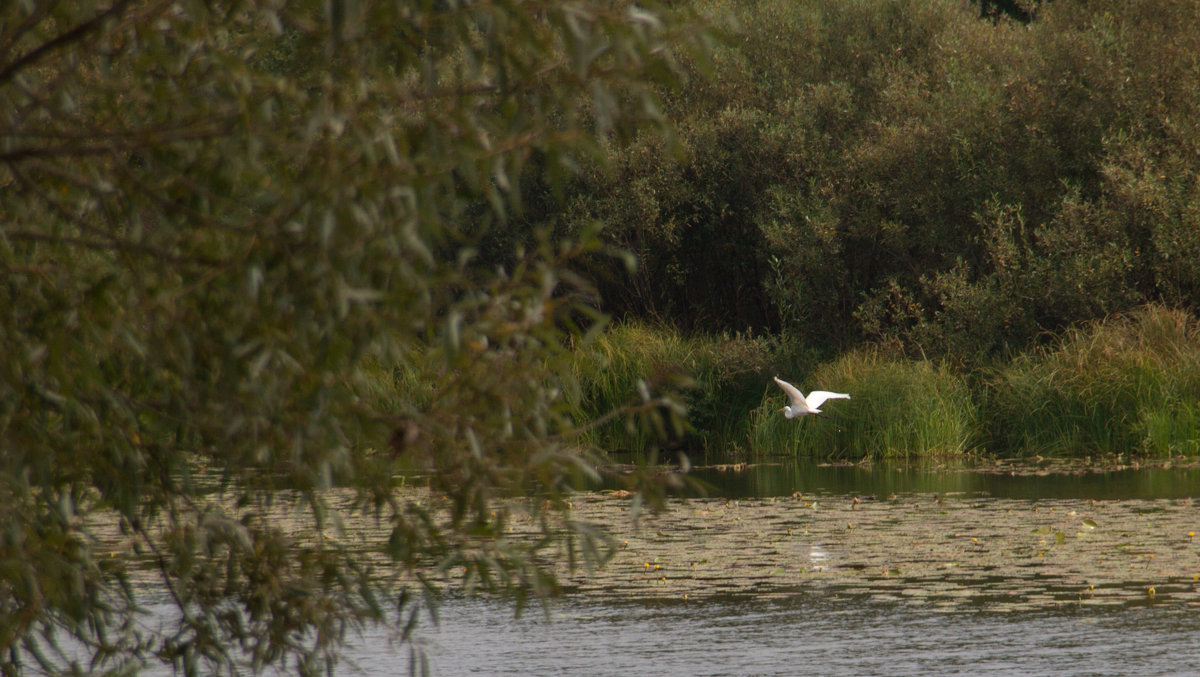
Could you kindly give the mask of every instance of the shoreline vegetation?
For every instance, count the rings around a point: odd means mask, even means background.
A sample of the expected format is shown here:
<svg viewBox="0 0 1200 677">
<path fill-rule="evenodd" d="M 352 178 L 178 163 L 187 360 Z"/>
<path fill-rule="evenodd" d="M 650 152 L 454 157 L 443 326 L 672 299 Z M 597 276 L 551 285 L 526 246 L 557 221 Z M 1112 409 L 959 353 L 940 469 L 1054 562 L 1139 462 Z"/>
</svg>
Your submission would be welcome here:
<svg viewBox="0 0 1200 677">
<path fill-rule="evenodd" d="M 639 389 L 649 388 L 643 374 L 674 387 L 688 411 L 688 428 L 680 434 L 635 420 L 615 421 L 590 433 L 586 441 L 599 449 L 627 451 L 637 455 L 686 453 L 690 458 L 752 459 L 775 455 L 795 455 L 845 461 L 892 459 L 909 460 L 983 454 L 1005 457 L 1119 455 L 1166 457 L 1200 453 L 1200 322 L 1188 312 L 1153 305 L 1076 328 L 1034 350 L 982 366 L 912 358 L 875 347 L 860 348 L 830 360 L 795 359 L 785 338 L 753 335 L 689 336 L 669 327 L 629 322 L 617 324 L 599 338 L 595 350 L 581 353 L 574 366 L 580 385 L 578 410 L 585 419 L 637 400 Z M 796 379 L 805 389 L 820 388 L 852 393 L 852 400 L 827 409 L 823 418 L 792 422 L 777 412 L 785 397 L 769 381 L 776 372 Z"/>
</svg>

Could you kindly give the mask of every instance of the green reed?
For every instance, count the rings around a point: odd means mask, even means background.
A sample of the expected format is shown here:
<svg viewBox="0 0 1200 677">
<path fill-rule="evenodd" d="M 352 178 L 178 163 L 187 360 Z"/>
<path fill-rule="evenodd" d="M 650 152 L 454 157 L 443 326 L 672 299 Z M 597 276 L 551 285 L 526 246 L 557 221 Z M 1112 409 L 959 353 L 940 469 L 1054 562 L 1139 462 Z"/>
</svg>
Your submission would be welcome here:
<svg viewBox="0 0 1200 677">
<path fill-rule="evenodd" d="M 979 452 L 1002 456 L 1171 455 L 1200 453 L 1200 322 L 1190 313 L 1151 305 L 1132 313 L 1069 331 L 1044 348 L 1019 355 L 987 369 L 968 371 L 948 363 L 901 357 L 864 347 L 820 363 L 783 338 L 741 335 L 689 335 L 668 326 L 618 322 L 578 350 L 570 362 L 572 388 L 562 395 L 571 403 L 572 418 L 582 427 L 615 411 L 664 398 L 677 407 L 655 407 L 608 418 L 603 425 L 587 428 L 583 443 L 608 451 L 682 450 L 694 459 L 713 454 L 716 460 L 788 454 L 824 459 L 868 460 L 941 458 Z M 411 369 L 386 368 L 380 363 L 372 368 L 363 396 L 395 400 L 397 412 L 420 410 L 438 395 L 438 382 Z M 817 389 L 851 393 L 852 399 L 827 402 L 824 416 L 787 420 L 779 410 L 788 402 L 770 378 L 777 373 L 806 392 Z"/>
<path fill-rule="evenodd" d="M 1154 455 L 1193 454 L 1200 452 L 1200 323 L 1188 313 L 1159 306 L 1148 306 L 1136 312 L 1068 332 L 1050 348 L 1020 357 L 1001 368 L 989 379 L 984 394 L 989 446 L 1012 453 L 1051 455 L 1130 454 Z"/>
<path fill-rule="evenodd" d="M 599 336 L 593 345 L 578 355 L 574 366 L 581 386 L 578 404 L 581 420 L 595 419 L 617 409 L 638 404 L 648 398 L 665 397 L 687 409 L 687 425 L 680 431 L 667 424 L 656 425 L 653 417 L 639 416 L 620 417 L 590 432 L 586 441 L 605 449 L 643 452 L 665 445 L 677 445 L 694 454 L 723 444 L 745 430 L 746 413 L 758 404 L 760 374 L 766 370 L 770 351 L 764 339 L 744 335 L 686 336 L 674 328 L 634 323 L 618 323 Z"/>
<path fill-rule="evenodd" d="M 850 393 L 852 399 L 831 401 L 823 407 L 824 416 L 788 420 L 777 410 L 786 403 L 785 395 L 773 386 L 764 395 L 762 404 L 751 414 L 750 447 L 758 454 L 793 454 L 826 458 L 865 459 L 938 457 L 963 454 L 972 448 L 976 421 L 976 409 L 965 381 L 946 366 L 930 362 L 894 359 L 870 349 L 856 351 L 821 366 L 796 384 L 805 392 L 816 389 Z"/>
</svg>

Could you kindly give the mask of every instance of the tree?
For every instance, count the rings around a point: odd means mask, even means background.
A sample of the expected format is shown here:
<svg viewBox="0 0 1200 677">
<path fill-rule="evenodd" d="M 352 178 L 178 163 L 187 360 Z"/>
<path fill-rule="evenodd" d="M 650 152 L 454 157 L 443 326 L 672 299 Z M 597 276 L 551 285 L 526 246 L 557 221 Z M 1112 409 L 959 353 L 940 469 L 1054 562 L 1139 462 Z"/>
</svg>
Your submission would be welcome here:
<svg viewBox="0 0 1200 677">
<path fill-rule="evenodd" d="M 452 573 L 470 584 L 529 593 L 553 589 L 554 577 L 539 552 L 602 559 L 604 536 L 556 507 L 556 498 L 597 468 L 571 441 L 583 425 L 571 400 L 570 351 L 584 345 L 603 319 L 578 301 L 590 288 L 571 270 L 574 257 L 599 248 L 593 236 L 558 242 L 545 231 L 530 232 L 499 268 L 476 264 L 489 232 L 521 209 L 520 179 L 534 156 L 549 189 L 559 191 L 574 164 L 646 126 L 664 129 L 649 82 L 674 79 L 676 52 L 703 42 L 686 18 L 642 2 L 261 2 L 178 0 L 17 0 L 0 8 L 0 427 L 0 670 L 121 671 L 158 659 L 187 674 L 292 664 L 303 674 L 332 668 L 345 633 L 368 623 L 415 619 L 427 572 Z M 177 611 L 170 633 L 149 633 L 136 623 L 145 562 Z M 383 530 L 379 542 L 353 547 L 337 537 L 338 525 L 352 519 L 369 519 Z M 397 470 L 418 466 L 429 469 L 429 501 L 395 491 Z M 531 516 L 538 539 L 509 541 L 505 529 L 519 511 Z M 66 637 L 83 652 L 58 652 Z M 507 501 L 536 491 L 547 500 Z M 656 416 L 654 400 L 633 409 Z"/>
</svg>

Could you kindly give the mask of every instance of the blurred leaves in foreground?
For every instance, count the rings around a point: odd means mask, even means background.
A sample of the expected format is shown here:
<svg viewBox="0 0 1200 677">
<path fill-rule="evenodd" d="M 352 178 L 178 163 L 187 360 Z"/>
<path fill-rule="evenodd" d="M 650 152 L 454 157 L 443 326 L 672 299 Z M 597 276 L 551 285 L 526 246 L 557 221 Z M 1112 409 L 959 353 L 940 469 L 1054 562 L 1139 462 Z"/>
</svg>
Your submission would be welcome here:
<svg viewBox="0 0 1200 677">
<path fill-rule="evenodd" d="M 679 55 L 703 48 L 704 36 L 687 17 L 646 2 L 204 2 L 185 0 L 16 2 L 0 8 L 0 515 L 0 670 L 124 671 L 157 660 L 187 674 L 234 671 L 235 660 L 315 674 L 333 665 L 346 632 L 367 622 L 413 619 L 424 585 L 416 570 L 445 571 L 485 587 L 541 592 L 554 586 L 536 554 L 602 559 L 604 535 L 559 509 L 561 492 L 595 469 L 573 440 L 580 427 L 563 395 L 574 387 L 564 356 L 588 346 L 602 318 L 586 303 L 593 291 L 571 268 L 578 255 L 605 251 L 588 228 L 567 241 L 537 229 L 480 259 L 495 227 L 521 214 L 524 168 L 534 162 L 551 199 L 585 157 L 592 163 L 640 129 L 664 130 L 658 94 L 645 83 L 677 81 Z M 338 513 L 322 492 L 337 483 L 355 490 L 349 511 L 376 516 L 386 539 L 373 554 L 337 546 Z M 135 622 L 140 597 L 130 578 L 134 561 L 150 561 L 178 610 L 178 620 L 156 633 Z M 435 504 L 400 500 L 392 490 L 398 468 L 429 468 Z M 521 508 L 536 516 L 543 538 L 518 545 L 502 538 L 509 510 Z M 284 504 L 310 535 L 297 539 L 267 516 Z M 125 538 L 117 548 L 100 547 L 93 525 L 111 521 Z M 391 575 L 371 564 L 380 551 L 398 566 Z M 497 498 L 535 493 L 544 499 L 498 504 Z M 58 654 L 69 643 L 83 653 Z"/>
</svg>

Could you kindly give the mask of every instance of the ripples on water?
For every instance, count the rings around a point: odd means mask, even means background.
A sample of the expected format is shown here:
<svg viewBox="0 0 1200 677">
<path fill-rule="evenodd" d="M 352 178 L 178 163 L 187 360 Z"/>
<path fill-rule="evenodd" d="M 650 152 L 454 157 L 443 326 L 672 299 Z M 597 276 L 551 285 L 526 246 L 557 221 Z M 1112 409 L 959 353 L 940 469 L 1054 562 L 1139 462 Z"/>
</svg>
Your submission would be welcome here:
<svg viewBox="0 0 1200 677">
<path fill-rule="evenodd" d="M 1200 675 L 1200 615 L 1186 611 L 1143 608 L 1112 610 L 1081 609 L 1031 613 L 939 612 L 845 598 L 818 600 L 800 597 L 781 601 L 708 601 L 700 604 L 614 605 L 583 601 L 559 600 L 548 618 L 537 609 L 514 621 L 511 608 L 496 600 L 454 599 L 443 606 L 439 627 L 428 626 L 418 634 L 436 675 L 829 675 Z M 407 662 L 407 651 L 367 638 L 354 652 L 358 669 L 346 669 L 347 674 L 379 674 Z"/>
<path fill-rule="evenodd" d="M 939 611 L 849 597 L 822 599 L 800 595 L 784 600 L 711 600 L 700 603 L 605 603 L 567 598 L 554 601 L 548 616 L 538 607 L 515 619 L 511 604 L 492 598 L 449 598 L 441 605 L 438 626 L 426 622 L 416 633 L 417 643 L 426 652 L 434 676 L 481 675 L 494 676 L 601 675 L 684 677 L 817 675 L 821 676 L 1010 675 L 1086 675 L 1090 677 L 1200 675 L 1200 613 L 1180 608 L 1062 608 L 1052 611 L 1010 613 Z M 386 630 L 372 630 L 351 641 L 337 675 L 409 675 L 410 649 L 392 641 Z M 162 665 L 152 665 L 141 675 L 171 675 Z M 151 607 L 168 616 L 168 606 Z"/>
</svg>

